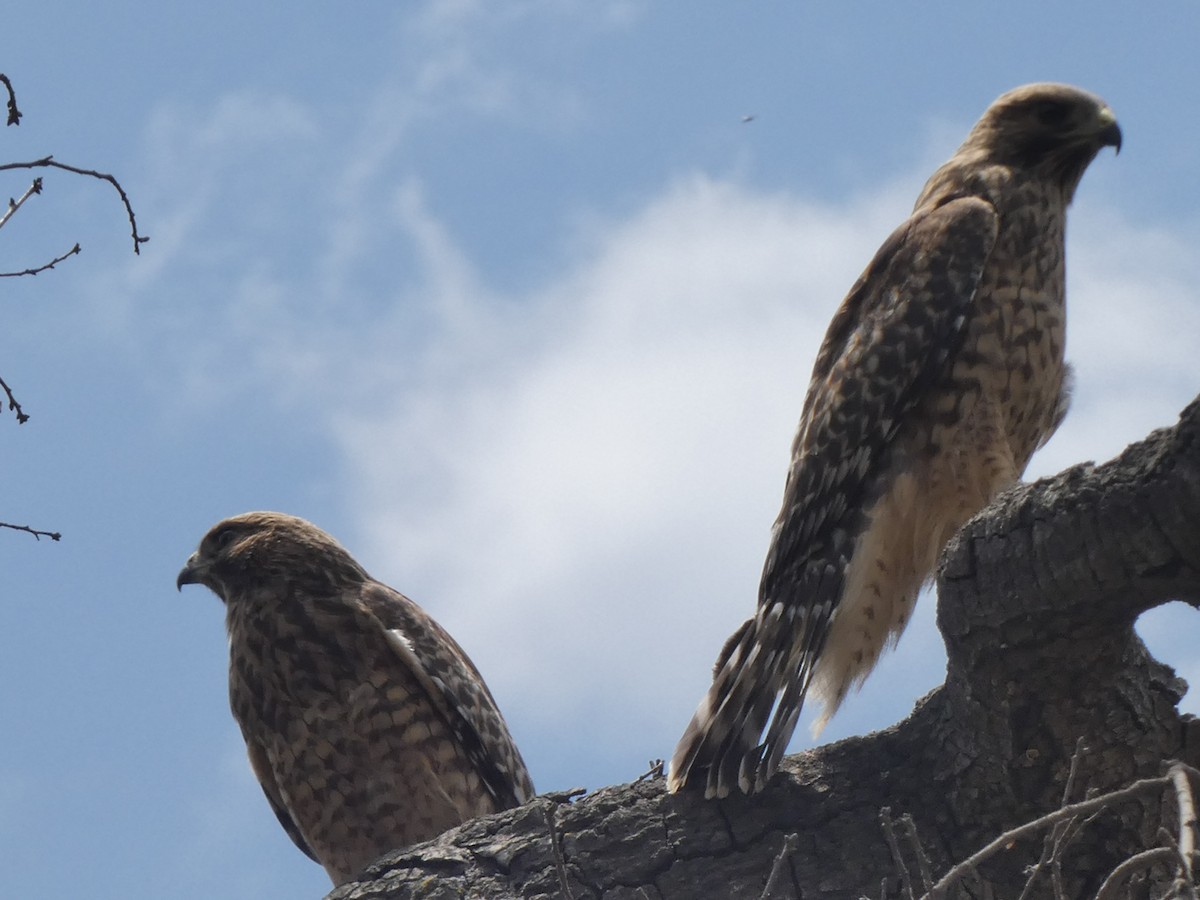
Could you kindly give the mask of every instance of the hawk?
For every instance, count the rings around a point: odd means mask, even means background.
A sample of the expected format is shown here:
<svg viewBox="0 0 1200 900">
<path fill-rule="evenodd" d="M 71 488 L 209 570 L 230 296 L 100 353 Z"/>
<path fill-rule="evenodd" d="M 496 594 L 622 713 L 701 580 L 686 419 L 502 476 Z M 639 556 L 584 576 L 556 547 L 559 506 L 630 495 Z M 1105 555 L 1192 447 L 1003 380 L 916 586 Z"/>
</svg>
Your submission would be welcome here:
<svg viewBox="0 0 1200 900">
<path fill-rule="evenodd" d="M 535 794 L 526 766 L 482 677 L 455 640 L 412 600 L 372 578 L 334 539 L 304 519 L 273 512 L 251 512 L 218 522 L 206 535 L 179 574 L 176 585 L 204 584 L 224 600 L 230 648 L 229 692 L 232 710 L 246 742 L 251 766 L 283 828 L 300 849 L 324 867 L 336 886 L 350 879 L 380 854 L 433 837 L 467 819 L 520 805 Z"/>
<path fill-rule="evenodd" d="M 794 443 L 784 494 L 761 579 L 756 613 L 727 641 L 714 668 L 714 681 L 674 751 L 669 790 L 701 784 L 708 797 L 760 791 L 777 768 L 809 691 L 825 705 L 813 733 L 818 733 L 852 688 L 861 685 L 885 648 L 897 640 L 912 612 L 916 596 L 953 532 L 1022 474 L 1033 452 L 1052 435 L 1066 412 L 1069 389 L 1065 353 L 1064 234 L 1066 211 L 1084 171 L 1105 145 L 1120 149 L 1121 133 L 1110 107 L 1091 93 L 1063 84 L 1037 83 L 1011 90 L 991 104 L 954 155 L 929 178 L 909 218 L 888 237 L 838 308 L 819 351 Z"/>
</svg>

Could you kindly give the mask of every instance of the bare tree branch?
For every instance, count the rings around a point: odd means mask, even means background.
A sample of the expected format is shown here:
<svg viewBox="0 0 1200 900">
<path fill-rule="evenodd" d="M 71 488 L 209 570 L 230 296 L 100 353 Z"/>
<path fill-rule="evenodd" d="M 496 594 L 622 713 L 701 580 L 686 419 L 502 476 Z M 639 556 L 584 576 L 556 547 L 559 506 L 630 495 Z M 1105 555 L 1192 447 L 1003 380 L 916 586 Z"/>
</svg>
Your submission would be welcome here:
<svg viewBox="0 0 1200 900">
<path fill-rule="evenodd" d="M 8 408 L 16 414 L 18 424 L 23 424 L 29 420 L 29 415 L 24 412 L 20 404 L 15 397 L 12 391 L 5 381 L 0 376 L 0 388 L 2 388 L 7 398 Z"/>
<path fill-rule="evenodd" d="M 109 182 L 117 192 L 125 208 L 132 233 L 134 253 L 140 255 L 140 245 L 149 239 L 139 234 L 135 215 L 127 194 L 115 177 L 109 174 L 56 162 L 51 155 L 38 160 L 0 164 L 0 171 L 15 169 L 52 168 Z M 7 277 L 33 276 L 56 267 L 60 263 L 82 251 L 78 241 L 70 250 L 40 265 L 13 272 L 0 272 L 0 278 Z M 10 199 L 7 208 L 0 217 L 0 229 L 6 225 L 29 198 L 42 192 L 44 178 L 37 176 L 18 200 Z M 8 409 L 14 413 L 18 424 L 25 424 L 31 418 L 23 409 L 9 385 L 0 377 L 0 389 L 4 390 L 0 402 L 0 412 L 7 402 Z M 19 125 L 22 114 L 18 108 L 14 90 L 8 77 L 0 72 L 0 80 L 7 94 L 7 126 Z M 61 533 L 41 530 L 26 526 L 0 522 L 0 527 L 32 534 L 38 540 L 45 536 L 56 542 L 61 539 Z"/>
<path fill-rule="evenodd" d="M 637 781 L 642 781 L 664 777 L 664 770 L 665 762 L 662 758 L 657 758 L 649 761 L 649 767 L 647 771 L 638 777 Z"/>
<path fill-rule="evenodd" d="M 56 542 L 61 541 L 61 533 L 57 532 L 51 532 L 35 529 L 29 526 L 21 525 L 15 525 L 4 522 L 0 522 L 0 528 L 4 528 L 28 533 L 34 536 L 39 542 L 42 537 L 46 537 Z"/>
<path fill-rule="evenodd" d="M 1128 858 L 1113 870 L 1103 883 L 1096 895 L 1095 900 L 1118 900 L 1120 889 L 1131 874 L 1141 869 L 1149 868 L 1159 862 L 1164 862 L 1174 859 L 1177 851 L 1173 848 L 1167 847 L 1157 847 L 1142 852 Z"/>
<path fill-rule="evenodd" d="M 542 807 L 549 836 L 559 882 L 560 889 L 565 900 L 575 900 L 574 893 L 569 883 L 565 859 L 562 848 L 562 838 L 557 826 L 557 805 L 554 800 L 550 800 Z"/>
<path fill-rule="evenodd" d="M 32 275 L 34 276 L 40 273 L 54 268 L 57 264 L 66 260 L 71 256 L 79 254 L 81 250 L 80 244 L 76 243 L 70 250 L 48 262 L 37 267 L 16 272 L 0 272 L 0 278 L 9 277 L 18 277 Z"/>
<path fill-rule="evenodd" d="M 776 857 L 764 888 L 758 900 L 773 900 L 780 895 L 785 871 L 788 867 L 788 860 L 796 851 L 799 840 L 798 835 L 790 834 L 784 840 L 779 853 Z"/>
<path fill-rule="evenodd" d="M 1027 882 L 1017 900 L 1028 900 L 1043 868 L 1048 864 L 1059 861 L 1066 843 L 1064 839 L 1075 820 L 1073 819 L 1055 825 L 1044 841 L 1042 854 L 1030 871 Z M 1072 796 L 1082 754 L 1086 751 L 1084 740 L 1081 736 L 1077 741 L 1071 760 L 1068 777 L 1065 785 L 1060 808 L 1068 805 Z M 1061 892 L 1061 877 L 1055 877 L 1054 882 L 1056 900 Z"/>
<path fill-rule="evenodd" d="M 1021 896 L 1026 897 L 1040 868 L 1048 861 L 1060 861 L 1062 850 L 1067 842 L 1063 837 L 1082 813 L 1094 815 L 1110 805 L 1173 787 L 1179 818 L 1178 845 L 1156 848 L 1132 856 L 1113 870 L 1100 888 L 1096 900 L 1115 896 L 1118 889 L 1132 872 L 1167 859 L 1176 859 L 1180 868 L 1170 896 L 1194 900 L 1196 896 L 1192 862 L 1197 856 L 1195 846 L 1196 815 L 1189 777 L 1195 770 L 1179 762 L 1170 762 L 1165 776 L 1140 780 L 1124 788 L 1069 805 L 1004 833 L 975 854 L 952 868 L 926 895 L 930 900 L 946 897 L 950 887 L 988 858 L 1039 829 L 1053 824 L 1053 829 L 1044 846 L 1042 857 L 1034 868 Z M 1069 798 L 1083 745 L 1079 742 L 1064 795 L 1064 801 Z M 1060 879 L 1055 879 L 1055 897 L 1064 896 Z M 1174 841 L 1165 830 L 1162 835 L 1169 843 Z"/>
<path fill-rule="evenodd" d="M 1066 806 L 1005 832 L 962 862 L 956 865 L 940 879 L 926 896 L 930 900 L 942 900 L 947 897 L 950 888 L 986 860 L 1020 840 L 1028 837 L 1047 827 L 1076 818 L 1082 814 L 1095 812 L 1113 804 L 1141 797 L 1161 791 L 1172 783 L 1168 775 L 1138 780 L 1126 787 L 1090 799 Z"/>
<path fill-rule="evenodd" d="M 911 814 L 905 813 L 899 820 L 903 827 L 918 863 L 918 867 L 922 878 L 922 887 L 925 892 L 931 891 L 933 883 L 932 871 L 929 859 L 920 842 L 916 824 Z"/>
<path fill-rule="evenodd" d="M 16 212 L 25 202 L 28 198 L 34 194 L 40 194 L 42 190 L 42 178 L 38 177 L 33 180 L 31 185 L 19 199 L 15 200 L 10 198 L 7 210 L 0 218 L 0 228 L 3 228 Z"/>
<path fill-rule="evenodd" d="M 47 156 L 40 159 L 28 162 L 24 162 L 0 164 L 0 171 L 15 169 L 54 168 L 105 181 L 111 184 L 118 193 L 125 208 L 131 228 L 135 254 L 140 254 L 140 245 L 148 241 L 148 237 L 139 235 L 135 215 L 126 192 L 114 176 L 94 170 L 77 167 L 58 162 L 51 156 Z"/>
<path fill-rule="evenodd" d="M 883 807 L 878 814 L 888 847 L 901 880 L 901 886 L 905 900 L 915 900 L 911 876 L 898 843 L 891 815 L 891 807 Z"/>
<path fill-rule="evenodd" d="M 1175 887 L 1177 896 L 1191 900 L 1196 900 L 1195 883 L 1192 864 L 1195 853 L 1195 832 L 1197 825 L 1195 807 L 1188 775 L 1183 766 L 1176 763 L 1170 766 L 1167 774 L 1175 788 L 1175 798 L 1178 811 L 1178 856 L 1180 871 Z"/>
<path fill-rule="evenodd" d="M 0 81 L 4 86 L 8 94 L 7 109 L 7 120 L 6 124 L 9 126 L 19 125 L 22 115 L 17 106 L 14 90 L 8 77 L 0 72 Z"/>
</svg>

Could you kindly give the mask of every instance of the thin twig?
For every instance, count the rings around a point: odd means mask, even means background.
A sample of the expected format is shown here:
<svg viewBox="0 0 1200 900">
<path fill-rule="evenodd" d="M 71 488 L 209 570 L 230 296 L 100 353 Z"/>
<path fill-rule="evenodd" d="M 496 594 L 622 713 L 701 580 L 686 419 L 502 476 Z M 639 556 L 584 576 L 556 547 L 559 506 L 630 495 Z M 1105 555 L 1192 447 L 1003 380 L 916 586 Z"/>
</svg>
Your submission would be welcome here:
<svg viewBox="0 0 1200 900">
<path fill-rule="evenodd" d="M 1197 769 L 1179 760 L 1171 760 L 1166 763 L 1169 768 L 1177 768 L 1195 780 L 1200 781 L 1200 769 Z"/>
<path fill-rule="evenodd" d="M 1052 834 L 1047 836 L 1043 843 L 1042 853 L 1037 862 L 1031 867 L 1025 885 L 1017 900 L 1028 900 L 1035 884 L 1042 869 L 1051 859 L 1055 851 L 1055 844 L 1051 839 Z"/>
<path fill-rule="evenodd" d="M 1062 874 L 1062 861 L 1065 848 L 1078 832 L 1078 818 L 1074 818 L 1055 824 L 1044 840 L 1042 854 L 1030 874 L 1018 900 L 1027 900 L 1041 870 L 1048 863 L 1051 867 L 1050 877 L 1055 900 L 1066 900 Z M 1081 760 L 1087 749 L 1084 744 L 1084 739 L 1081 735 L 1077 740 L 1070 762 L 1068 774 L 1064 787 L 1060 808 L 1067 806 L 1070 802 L 1073 794 Z"/>
<path fill-rule="evenodd" d="M 0 522 L 0 528 L 5 528 L 28 533 L 34 536 L 36 540 L 46 537 L 56 542 L 61 540 L 61 533 L 44 531 L 35 529 L 29 526 L 19 525 L 15 525 L 4 522 Z"/>
<path fill-rule="evenodd" d="M 557 827 L 556 814 L 556 804 L 551 802 L 542 806 L 551 842 L 551 847 L 562 893 L 567 900 L 575 900 L 574 894 L 568 880 L 565 859 L 561 844 L 561 835 Z"/>
<path fill-rule="evenodd" d="M 81 252 L 81 246 L 77 243 L 69 251 L 38 267 L 17 272 L 0 272 L 0 277 L 18 277 L 30 275 L 36 275 L 42 272 L 55 268 L 56 265 Z"/>
<path fill-rule="evenodd" d="M 94 170 L 81 168 L 58 162 L 51 156 L 46 156 L 38 160 L 27 162 L 0 164 L 0 171 L 22 168 L 26 169 L 35 168 L 54 168 L 106 181 L 112 185 L 118 193 L 124 205 L 131 228 L 135 254 L 140 254 L 140 244 L 147 242 L 150 238 L 139 235 L 136 222 L 136 218 L 126 192 L 114 176 Z"/>
<path fill-rule="evenodd" d="M 1073 818 L 1056 826 L 1052 834 L 1058 835 L 1053 842 L 1050 861 L 1051 869 L 1051 881 L 1056 900 L 1066 900 L 1063 876 L 1063 862 L 1067 848 L 1071 845 L 1082 831 L 1104 814 L 1106 808 L 1101 808 L 1084 818 Z"/>
<path fill-rule="evenodd" d="M 1077 740 L 1075 748 L 1070 762 L 1068 776 L 1064 789 L 1061 805 L 1066 806 L 1070 801 L 1077 776 L 1079 764 L 1084 753 L 1086 753 L 1088 748 L 1084 744 L 1084 739 L 1081 735 Z"/>
<path fill-rule="evenodd" d="M 920 841 L 915 821 L 910 813 L 905 813 L 899 820 L 905 831 L 913 852 L 916 857 L 923 884 L 922 888 L 926 893 L 933 887 L 932 869 L 927 855 Z"/>
<path fill-rule="evenodd" d="M 784 871 L 788 858 L 796 852 L 798 845 L 798 834 L 793 833 L 785 837 L 780 850 L 773 863 L 767 882 L 758 900 L 771 900 L 784 877 Z"/>
<path fill-rule="evenodd" d="M 10 79 L 5 75 L 0 72 L 0 81 L 4 86 L 8 94 L 7 109 L 7 126 L 20 125 L 20 119 L 23 115 L 18 109 L 14 91 Z"/>
<path fill-rule="evenodd" d="M 543 799 L 548 800 L 556 804 L 569 804 L 574 800 L 586 794 L 588 789 L 582 787 L 558 791 L 549 791 L 539 795 Z"/>
<path fill-rule="evenodd" d="M 1138 869 L 1148 868 L 1161 861 L 1167 861 L 1175 858 L 1177 850 L 1171 847 L 1157 847 L 1142 852 L 1130 857 L 1114 868 L 1102 884 L 1096 895 L 1094 900 L 1116 900 L 1119 891 L 1127 877 Z"/>
<path fill-rule="evenodd" d="M 653 780 L 664 776 L 664 768 L 665 764 L 663 759 L 653 759 L 649 761 L 649 769 L 637 778 L 634 783 L 641 783 L 649 780 Z"/>
<path fill-rule="evenodd" d="M 890 807 L 884 807 L 880 809 L 879 817 L 891 855 L 899 873 L 904 897 L 908 900 L 915 900 L 910 873 L 902 855 L 896 836 L 892 820 Z"/>
<path fill-rule="evenodd" d="M 0 228 L 3 228 L 17 211 L 32 195 L 41 193 L 43 181 L 41 177 L 35 178 L 30 186 L 20 198 L 16 200 L 10 198 L 7 209 L 0 218 Z"/>
<path fill-rule="evenodd" d="M 1186 875 L 1191 879 L 1190 859 L 1195 849 L 1195 832 L 1197 822 L 1194 802 L 1187 774 L 1179 764 L 1172 764 L 1167 772 L 1175 787 L 1175 795 L 1179 816 L 1179 849 L 1182 856 L 1189 861 Z"/>
<path fill-rule="evenodd" d="M 11 389 L 4 380 L 0 376 L 0 387 L 4 392 L 7 398 L 8 408 L 16 414 L 17 424 L 23 424 L 29 420 L 29 415 L 24 412 L 21 405 L 15 397 Z M 0 403 L 0 410 L 4 405 Z"/>
<path fill-rule="evenodd" d="M 1195 852 L 1195 832 L 1197 825 L 1195 807 L 1188 775 L 1180 764 L 1170 764 L 1167 774 L 1175 788 L 1175 798 L 1178 811 L 1178 856 L 1181 869 L 1177 881 L 1177 895 L 1190 900 L 1196 900 L 1195 884 L 1192 863 Z"/>
<path fill-rule="evenodd" d="M 1051 870 L 1051 883 L 1055 900 L 1067 900 L 1063 879 L 1061 863 L 1061 859 L 1055 856 Z"/>
<path fill-rule="evenodd" d="M 938 900 L 947 896 L 947 890 L 981 863 L 1013 843 L 1036 833 L 1042 829 L 1073 818 L 1085 813 L 1089 814 L 1110 805 L 1128 800 L 1153 791 L 1160 791 L 1172 782 L 1165 776 L 1142 779 L 1124 788 L 1064 807 L 1008 831 L 998 837 L 964 861 L 956 865 L 937 882 L 927 895 L 932 900 Z"/>
</svg>

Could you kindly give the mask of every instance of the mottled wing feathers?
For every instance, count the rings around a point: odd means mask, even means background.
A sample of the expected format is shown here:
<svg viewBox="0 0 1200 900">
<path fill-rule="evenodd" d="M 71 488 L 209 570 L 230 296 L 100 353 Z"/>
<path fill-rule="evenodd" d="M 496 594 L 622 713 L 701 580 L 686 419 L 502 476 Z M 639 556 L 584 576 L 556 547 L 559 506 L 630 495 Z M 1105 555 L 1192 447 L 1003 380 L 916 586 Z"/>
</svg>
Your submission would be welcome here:
<svg viewBox="0 0 1200 900">
<path fill-rule="evenodd" d="M 250 736 L 243 733 L 247 743 L 248 756 L 253 771 L 258 779 L 271 808 L 284 830 L 299 849 L 316 862 L 320 861 L 303 836 L 296 823 L 287 809 L 266 750 Z"/>
<path fill-rule="evenodd" d="M 382 583 L 371 581 L 363 588 L 363 606 L 378 622 L 388 642 L 400 661 L 417 679 L 430 703 L 450 729 L 463 752 L 471 761 L 485 787 L 495 800 L 498 810 L 522 804 L 533 796 L 533 785 L 492 696 L 471 660 L 449 633 L 410 600 Z M 465 668 L 474 678 L 462 677 Z"/>
<path fill-rule="evenodd" d="M 840 307 L 821 346 L 794 447 L 782 508 L 764 568 L 757 613 L 726 644 L 711 687 L 676 748 L 669 777 L 672 789 L 703 779 L 707 796 L 726 796 L 736 782 L 744 791 L 757 790 L 776 767 L 793 730 L 844 583 L 845 571 L 892 443 L 905 418 L 944 374 L 963 337 L 973 297 L 998 234 L 995 209 L 979 198 L 961 197 L 916 213 L 887 239 Z M 771 719 L 764 743 L 756 743 Z"/>
<path fill-rule="evenodd" d="M 853 520 L 866 505 L 874 474 L 881 470 L 885 451 L 908 414 L 941 376 L 961 342 L 974 294 L 997 235 L 997 217 L 991 206 L 979 198 L 963 197 L 915 214 L 890 235 L 840 307 L 819 352 L 796 441 L 781 510 L 760 585 L 760 603 L 771 599 L 778 582 L 793 582 L 809 561 L 824 555 L 829 564 L 843 565 L 850 550 L 849 540 L 863 523 Z M 830 543 L 813 540 L 823 534 Z"/>
</svg>

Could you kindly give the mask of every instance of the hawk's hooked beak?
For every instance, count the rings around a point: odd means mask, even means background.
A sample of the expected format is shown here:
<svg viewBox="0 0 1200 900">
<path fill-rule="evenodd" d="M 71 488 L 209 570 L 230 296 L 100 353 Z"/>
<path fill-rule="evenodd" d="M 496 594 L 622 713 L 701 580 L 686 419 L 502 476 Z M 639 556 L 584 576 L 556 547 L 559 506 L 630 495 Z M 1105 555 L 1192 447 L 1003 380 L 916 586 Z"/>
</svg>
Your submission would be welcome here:
<svg viewBox="0 0 1200 900">
<path fill-rule="evenodd" d="M 1122 133 L 1114 113 L 1105 105 L 1100 110 L 1097 117 L 1098 123 L 1097 138 L 1102 146 L 1113 146 L 1118 155 L 1122 145 Z"/>
<path fill-rule="evenodd" d="M 181 591 L 182 586 L 186 584 L 196 584 L 203 583 L 203 577 L 206 567 L 201 562 L 199 558 L 199 551 L 195 551 L 189 558 L 184 566 L 180 571 L 177 577 L 177 591 Z"/>
</svg>

